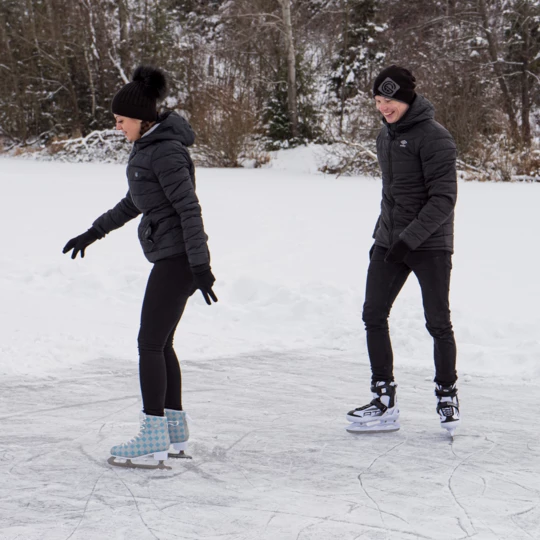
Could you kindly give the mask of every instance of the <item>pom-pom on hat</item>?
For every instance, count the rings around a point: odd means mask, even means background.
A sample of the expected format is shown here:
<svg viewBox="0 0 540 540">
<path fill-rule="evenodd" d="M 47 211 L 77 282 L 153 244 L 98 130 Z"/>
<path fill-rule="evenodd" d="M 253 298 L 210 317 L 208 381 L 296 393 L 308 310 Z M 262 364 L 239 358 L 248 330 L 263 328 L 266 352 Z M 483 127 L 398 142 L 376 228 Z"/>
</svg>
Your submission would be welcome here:
<svg viewBox="0 0 540 540">
<path fill-rule="evenodd" d="M 114 114 L 147 121 L 155 121 L 157 118 L 157 112 L 156 103 L 165 97 L 167 90 L 167 82 L 164 73 L 160 70 L 151 66 L 147 66 L 141 65 L 136 68 L 132 77 L 132 81 L 121 88 L 113 98 L 111 108 Z"/>
<path fill-rule="evenodd" d="M 416 79 L 408 69 L 396 65 L 392 65 L 382 70 L 375 80 L 373 88 L 373 96 L 379 95 L 388 99 L 392 99 L 406 103 L 410 105 L 414 100 L 416 96 L 415 90 L 415 86 Z"/>
</svg>

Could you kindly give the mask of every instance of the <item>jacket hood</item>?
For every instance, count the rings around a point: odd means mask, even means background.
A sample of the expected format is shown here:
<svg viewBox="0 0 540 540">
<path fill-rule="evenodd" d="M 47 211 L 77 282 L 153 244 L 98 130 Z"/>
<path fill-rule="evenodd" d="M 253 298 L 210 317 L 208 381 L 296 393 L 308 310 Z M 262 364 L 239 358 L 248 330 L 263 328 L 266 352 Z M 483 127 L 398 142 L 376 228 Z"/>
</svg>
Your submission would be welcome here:
<svg viewBox="0 0 540 540">
<path fill-rule="evenodd" d="M 190 124 L 185 118 L 174 111 L 167 111 L 159 116 L 158 121 L 158 125 L 150 132 L 136 141 L 135 145 L 141 148 L 159 141 L 168 140 L 177 140 L 187 147 L 191 146 L 195 140 L 195 134 Z"/>
<path fill-rule="evenodd" d="M 405 131 L 417 123 L 434 119 L 435 112 L 434 107 L 431 102 L 421 95 L 417 95 L 414 101 L 401 119 L 394 124 L 388 124 L 384 118 L 383 121 L 387 128 L 393 131 L 400 132 Z"/>
</svg>

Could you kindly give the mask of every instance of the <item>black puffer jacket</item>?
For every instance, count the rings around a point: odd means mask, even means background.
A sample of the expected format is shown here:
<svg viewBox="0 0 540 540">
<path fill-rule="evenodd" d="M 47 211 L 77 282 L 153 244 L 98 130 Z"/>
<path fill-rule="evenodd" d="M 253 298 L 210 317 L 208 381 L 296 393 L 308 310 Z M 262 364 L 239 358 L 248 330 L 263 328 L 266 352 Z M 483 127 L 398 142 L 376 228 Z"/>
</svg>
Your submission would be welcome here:
<svg viewBox="0 0 540 540">
<path fill-rule="evenodd" d="M 194 166 L 186 147 L 193 144 L 195 136 L 188 122 L 181 116 L 174 112 L 168 112 L 159 118 L 159 125 L 135 142 L 128 162 L 127 171 L 129 190 L 125 198 L 113 208 L 98 218 L 92 225 L 102 234 L 106 234 L 122 226 L 127 222 L 142 213 L 143 216 L 139 226 L 139 239 L 147 259 L 151 262 L 186 253 L 191 267 L 209 264 L 209 255 L 200 206 L 195 190 Z"/>
<path fill-rule="evenodd" d="M 385 124 L 377 138 L 377 154 L 383 181 L 381 212 L 374 232 L 375 244 L 387 248 L 400 238 L 413 250 L 445 250 L 453 252 L 454 242 L 454 211 L 457 195 L 456 156 L 456 145 L 450 133 L 434 120 L 434 108 L 428 100 L 418 95 L 403 117 L 394 124 Z"/>
</svg>

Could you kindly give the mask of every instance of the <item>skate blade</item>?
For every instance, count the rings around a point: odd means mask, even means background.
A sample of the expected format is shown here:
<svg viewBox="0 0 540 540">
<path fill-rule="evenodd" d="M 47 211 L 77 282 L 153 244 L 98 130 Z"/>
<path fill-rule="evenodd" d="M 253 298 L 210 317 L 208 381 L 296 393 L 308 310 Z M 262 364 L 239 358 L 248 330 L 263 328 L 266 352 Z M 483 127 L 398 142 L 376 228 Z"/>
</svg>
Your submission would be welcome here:
<svg viewBox="0 0 540 540">
<path fill-rule="evenodd" d="M 168 456 L 169 458 L 178 459 L 192 459 L 192 456 L 187 454 L 182 450 L 180 452 L 176 453 L 170 453 L 169 451 Z"/>
<path fill-rule="evenodd" d="M 443 429 L 448 432 L 448 433 L 453 441 L 455 436 L 457 426 L 451 427 L 447 427 L 443 426 Z"/>
<path fill-rule="evenodd" d="M 389 422 L 391 423 L 369 425 L 364 423 L 363 424 L 357 423 L 352 423 L 346 427 L 346 430 L 351 433 L 365 434 L 370 433 L 393 432 L 400 430 L 400 424 L 397 422 Z"/>
<path fill-rule="evenodd" d="M 364 419 L 358 417 L 350 416 L 352 415 L 347 415 L 346 419 L 353 424 L 357 424 L 368 425 L 380 421 L 377 419 L 381 417 L 367 417 Z M 399 420 L 399 414 L 395 414 L 397 415 L 389 416 L 385 417 L 384 420 L 385 423 L 390 423 L 395 422 Z"/>
<path fill-rule="evenodd" d="M 132 462 L 130 458 L 119 458 L 112 456 L 106 461 L 112 466 L 128 468 L 133 469 L 143 469 L 152 470 L 157 469 L 168 470 L 172 470 L 172 467 L 165 465 L 163 460 L 161 460 L 156 464 L 150 464 L 136 463 Z M 126 461 L 115 461 L 118 459 L 126 459 Z"/>
</svg>

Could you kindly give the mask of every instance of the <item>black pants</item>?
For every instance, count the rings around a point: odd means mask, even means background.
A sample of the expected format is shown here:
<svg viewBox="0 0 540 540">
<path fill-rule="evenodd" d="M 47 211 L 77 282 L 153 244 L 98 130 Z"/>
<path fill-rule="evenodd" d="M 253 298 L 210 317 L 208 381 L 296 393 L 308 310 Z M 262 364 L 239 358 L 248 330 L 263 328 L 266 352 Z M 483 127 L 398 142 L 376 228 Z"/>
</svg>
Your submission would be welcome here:
<svg viewBox="0 0 540 540">
<path fill-rule="evenodd" d="M 182 410 L 182 399 L 181 372 L 179 363 L 173 347 L 174 333 L 184 311 L 188 298 L 194 291 L 193 277 L 186 254 L 177 257 L 165 259 L 156 262 L 150 274 L 143 303 L 138 341 L 140 360 L 140 381 L 144 412 L 149 415 L 164 416 L 164 408 Z"/>
<path fill-rule="evenodd" d="M 371 259 L 368 271 L 363 318 L 366 327 L 368 351 L 372 370 L 372 382 L 381 381 L 393 381 L 393 354 L 389 335 L 388 318 L 393 304 L 411 272 L 415 274 L 421 287 L 426 326 L 434 341 L 435 382 L 446 385 L 452 384 L 457 380 L 456 367 L 456 346 L 450 317 L 449 300 L 450 277 L 452 265 L 450 251 L 417 251 L 409 254 L 404 263 L 388 263 L 383 260 L 387 249 L 376 246 Z"/>
</svg>

